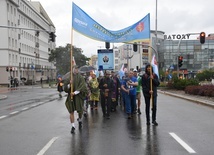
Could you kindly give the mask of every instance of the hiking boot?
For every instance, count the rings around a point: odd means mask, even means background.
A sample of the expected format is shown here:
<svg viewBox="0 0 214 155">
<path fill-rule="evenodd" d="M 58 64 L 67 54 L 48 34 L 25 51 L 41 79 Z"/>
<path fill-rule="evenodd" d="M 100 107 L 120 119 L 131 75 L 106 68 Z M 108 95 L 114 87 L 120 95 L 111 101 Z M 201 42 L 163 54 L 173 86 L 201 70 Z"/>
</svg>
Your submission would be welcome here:
<svg viewBox="0 0 214 155">
<path fill-rule="evenodd" d="M 152 124 L 156 126 L 158 126 L 158 123 L 156 121 L 152 121 Z"/>
<path fill-rule="evenodd" d="M 73 126 L 71 129 L 71 134 L 75 133 L 75 128 Z"/>
<path fill-rule="evenodd" d="M 82 123 L 83 122 L 79 121 L 79 129 L 82 129 Z"/>
<path fill-rule="evenodd" d="M 106 117 L 106 119 L 110 119 L 110 115 L 107 114 Z"/>
<path fill-rule="evenodd" d="M 140 107 L 137 111 L 138 111 L 138 114 L 142 114 L 141 113 Z"/>
<path fill-rule="evenodd" d="M 147 122 L 146 125 L 149 126 L 150 124 L 150 122 Z"/>
</svg>

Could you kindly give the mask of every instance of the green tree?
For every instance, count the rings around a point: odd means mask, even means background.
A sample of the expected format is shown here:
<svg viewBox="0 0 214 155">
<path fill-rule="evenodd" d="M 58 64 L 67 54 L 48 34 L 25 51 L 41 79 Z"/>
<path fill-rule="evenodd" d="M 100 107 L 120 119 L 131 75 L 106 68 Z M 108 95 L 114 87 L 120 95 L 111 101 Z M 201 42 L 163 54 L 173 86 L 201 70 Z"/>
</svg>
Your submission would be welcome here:
<svg viewBox="0 0 214 155">
<path fill-rule="evenodd" d="M 65 74 L 71 70 L 71 59 L 72 61 L 70 54 L 71 56 L 71 44 L 68 44 L 64 47 L 61 46 L 57 47 L 54 51 L 53 49 L 49 55 L 49 62 L 55 62 L 57 71 L 57 73 L 63 74 L 61 75 Z M 83 52 L 81 48 L 78 48 L 74 46 L 72 46 L 73 50 L 73 56 L 75 60 L 76 64 L 76 65 L 81 66 L 86 65 L 86 61 L 87 61 L 91 58 L 87 58 L 84 54 L 83 56 Z"/>
</svg>

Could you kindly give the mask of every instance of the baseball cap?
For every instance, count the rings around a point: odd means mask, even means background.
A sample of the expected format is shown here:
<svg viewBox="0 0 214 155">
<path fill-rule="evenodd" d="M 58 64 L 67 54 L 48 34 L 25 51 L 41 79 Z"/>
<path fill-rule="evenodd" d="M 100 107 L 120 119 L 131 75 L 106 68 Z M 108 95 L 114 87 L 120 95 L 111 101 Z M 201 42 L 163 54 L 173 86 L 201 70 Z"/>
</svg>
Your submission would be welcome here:
<svg viewBox="0 0 214 155">
<path fill-rule="evenodd" d="M 134 69 L 133 72 L 137 72 L 137 69 Z"/>
</svg>

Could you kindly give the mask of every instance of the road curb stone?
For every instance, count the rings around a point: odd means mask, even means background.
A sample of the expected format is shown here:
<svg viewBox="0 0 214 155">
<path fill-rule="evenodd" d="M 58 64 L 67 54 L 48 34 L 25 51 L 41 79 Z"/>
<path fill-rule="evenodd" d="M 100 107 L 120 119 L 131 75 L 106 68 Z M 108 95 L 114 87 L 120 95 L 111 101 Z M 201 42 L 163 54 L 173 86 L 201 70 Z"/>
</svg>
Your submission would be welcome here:
<svg viewBox="0 0 214 155">
<path fill-rule="evenodd" d="M 192 101 L 200 104 L 214 108 L 214 102 L 211 101 L 198 98 L 196 98 L 193 96 L 187 96 L 186 94 L 186 96 L 182 94 L 177 94 L 169 92 L 162 90 L 158 90 L 158 92 L 164 94 L 180 98 L 190 101 Z"/>
</svg>

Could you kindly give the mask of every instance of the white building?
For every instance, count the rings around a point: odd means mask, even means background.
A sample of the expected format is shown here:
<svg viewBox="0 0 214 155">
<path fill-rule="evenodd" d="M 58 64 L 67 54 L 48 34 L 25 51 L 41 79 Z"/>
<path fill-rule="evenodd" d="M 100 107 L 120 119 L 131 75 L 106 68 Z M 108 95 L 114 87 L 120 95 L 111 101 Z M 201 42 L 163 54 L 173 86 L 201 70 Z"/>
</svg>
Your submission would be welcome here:
<svg viewBox="0 0 214 155">
<path fill-rule="evenodd" d="M 48 61 L 50 51 L 55 48 L 55 43 L 49 40 L 49 32 L 55 32 L 55 27 L 45 11 L 39 2 L 35 2 L 24 0 L 0 0 L 0 32 L 1 36 L 0 49 L 0 84 L 9 84 L 9 77 L 17 78 L 20 80 L 22 76 L 28 80 L 39 81 L 41 77 L 45 80 L 48 76 L 51 80 L 51 78 L 55 78 L 55 69 L 54 65 Z M 10 71 L 5 71 L 7 67 Z"/>
<path fill-rule="evenodd" d="M 152 48 L 148 48 L 148 46 L 142 46 L 144 45 L 148 45 L 154 48 L 156 48 L 155 43 L 156 40 L 155 31 L 151 31 L 150 36 L 150 44 L 146 42 L 138 42 L 138 48 L 136 52 L 133 51 L 133 44 L 123 44 L 123 45 L 118 47 L 119 53 L 119 58 L 118 63 L 119 68 L 123 65 L 121 64 L 125 64 L 125 66 L 129 66 L 126 68 L 131 69 L 141 69 L 145 67 L 147 63 L 149 63 L 151 60 L 151 52 L 148 51 L 153 49 Z M 162 41 L 164 37 L 164 32 L 160 31 L 157 31 L 157 38 L 158 38 L 157 42 L 159 43 L 161 39 Z M 153 52 L 155 52 L 154 49 Z"/>
</svg>

